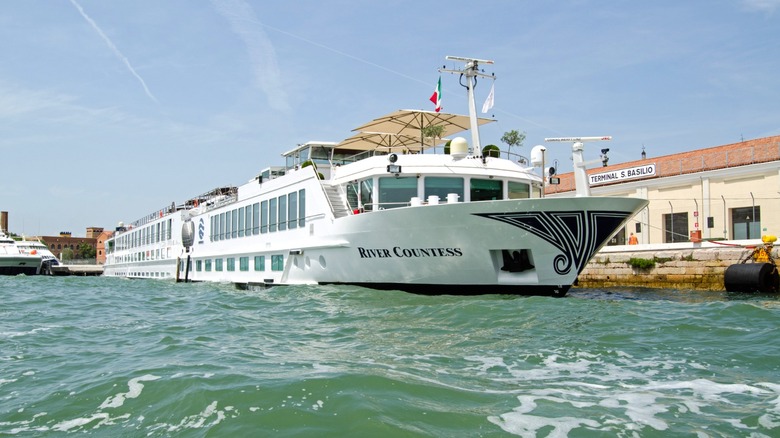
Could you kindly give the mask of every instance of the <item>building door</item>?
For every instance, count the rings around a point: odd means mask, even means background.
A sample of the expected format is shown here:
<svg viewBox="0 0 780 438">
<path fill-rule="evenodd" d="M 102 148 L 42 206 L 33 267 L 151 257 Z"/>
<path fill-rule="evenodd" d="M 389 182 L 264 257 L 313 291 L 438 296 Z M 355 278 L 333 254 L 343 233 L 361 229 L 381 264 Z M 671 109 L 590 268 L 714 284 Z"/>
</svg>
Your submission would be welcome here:
<svg viewBox="0 0 780 438">
<path fill-rule="evenodd" d="M 753 207 L 735 208 L 731 209 L 732 231 L 732 238 L 736 240 L 747 239 L 753 239 L 760 238 L 761 233 L 760 220 L 760 206 Z"/>
<path fill-rule="evenodd" d="M 688 212 L 682 212 L 680 213 L 664 214 L 664 243 L 685 242 L 689 241 L 688 230 Z"/>
<path fill-rule="evenodd" d="M 607 246 L 618 245 L 625 245 L 626 243 L 626 229 L 627 228 L 623 227 L 608 241 Z"/>
</svg>

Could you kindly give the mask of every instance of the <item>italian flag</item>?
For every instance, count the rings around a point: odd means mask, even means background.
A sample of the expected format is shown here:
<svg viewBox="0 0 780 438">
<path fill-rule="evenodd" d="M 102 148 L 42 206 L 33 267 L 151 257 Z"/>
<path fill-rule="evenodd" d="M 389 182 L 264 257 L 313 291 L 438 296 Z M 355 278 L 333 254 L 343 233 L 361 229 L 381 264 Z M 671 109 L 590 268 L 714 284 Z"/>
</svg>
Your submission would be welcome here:
<svg viewBox="0 0 780 438">
<path fill-rule="evenodd" d="M 441 76 L 440 76 L 436 87 L 433 94 L 430 98 L 430 102 L 431 100 L 435 105 L 435 112 L 440 112 L 441 108 Z"/>
</svg>

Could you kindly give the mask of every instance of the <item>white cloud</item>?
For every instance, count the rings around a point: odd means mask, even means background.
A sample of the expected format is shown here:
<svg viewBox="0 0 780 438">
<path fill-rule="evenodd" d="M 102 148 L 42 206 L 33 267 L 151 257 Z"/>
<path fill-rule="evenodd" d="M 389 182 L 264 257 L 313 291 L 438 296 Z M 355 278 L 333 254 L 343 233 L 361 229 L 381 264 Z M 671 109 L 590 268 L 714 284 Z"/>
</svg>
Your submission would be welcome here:
<svg viewBox="0 0 780 438">
<path fill-rule="evenodd" d="M 743 0 L 743 4 L 750 10 L 761 11 L 772 13 L 777 9 L 780 8 L 780 0 Z"/>
<path fill-rule="evenodd" d="M 158 102 L 155 96 L 151 92 L 143 79 L 137 72 L 131 64 L 126 56 L 125 57 L 111 40 L 101 29 L 84 11 L 82 7 L 74 0 L 70 0 L 74 6 L 82 16 L 99 35 L 105 42 L 117 58 L 119 58 L 125 65 L 130 72 L 141 84 L 147 96 L 155 102 Z"/>
<path fill-rule="evenodd" d="M 281 74 L 278 66 L 276 52 L 270 40 L 262 29 L 262 25 L 256 17 L 252 8 L 244 0 L 211 0 L 214 7 L 222 16 L 228 20 L 233 31 L 241 38 L 247 49 L 255 80 L 259 88 L 265 93 L 272 108 L 282 111 L 291 111 L 287 96 L 282 86 Z"/>
</svg>

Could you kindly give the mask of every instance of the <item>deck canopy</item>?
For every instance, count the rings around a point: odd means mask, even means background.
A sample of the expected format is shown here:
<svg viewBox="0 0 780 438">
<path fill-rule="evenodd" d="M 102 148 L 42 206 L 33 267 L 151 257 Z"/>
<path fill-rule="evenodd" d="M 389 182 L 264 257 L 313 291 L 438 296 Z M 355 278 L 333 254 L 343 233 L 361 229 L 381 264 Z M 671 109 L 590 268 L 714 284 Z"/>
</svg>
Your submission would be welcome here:
<svg viewBox="0 0 780 438">
<path fill-rule="evenodd" d="M 396 134 L 376 132 L 360 132 L 339 143 L 337 147 L 343 149 L 348 149 L 358 151 L 365 151 L 369 150 L 373 151 L 390 152 L 397 151 L 414 152 L 418 152 L 437 145 L 443 143 L 445 139 L 422 138 L 419 136 L 412 136 L 404 134 Z"/>
<path fill-rule="evenodd" d="M 359 133 L 339 143 L 339 147 L 346 147 L 357 150 L 370 150 L 381 149 L 388 150 L 392 148 L 405 149 L 412 151 L 420 151 L 442 143 L 453 134 L 470 129 L 469 117 L 465 115 L 419 110 L 399 110 L 375 119 L 352 130 Z M 440 126 L 444 128 L 441 134 L 438 138 L 423 137 L 423 129 L 429 126 Z M 482 125 L 495 120 L 485 118 L 477 118 L 478 124 Z"/>
</svg>

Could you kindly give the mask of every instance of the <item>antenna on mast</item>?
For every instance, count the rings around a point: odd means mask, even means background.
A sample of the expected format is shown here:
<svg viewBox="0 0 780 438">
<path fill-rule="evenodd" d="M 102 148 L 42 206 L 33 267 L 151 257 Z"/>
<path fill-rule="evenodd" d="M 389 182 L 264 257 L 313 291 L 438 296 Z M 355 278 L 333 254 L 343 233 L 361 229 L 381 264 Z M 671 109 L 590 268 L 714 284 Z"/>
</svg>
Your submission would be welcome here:
<svg viewBox="0 0 780 438">
<path fill-rule="evenodd" d="M 479 71 L 479 64 L 494 64 L 493 60 L 484 60 L 480 59 L 454 56 L 446 56 L 447 60 L 465 62 L 465 66 L 462 70 L 441 68 L 439 72 L 446 72 L 454 74 L 459 74 L 466 77 L 467 81 L 467 87 L 470 125 L 470 129 L 472 137 L 472 143 L 470 153 L 478 156 L 481 155 L 481 148 L 474 93 L 474 88 L 476 84 L 476 76 L 494 78 L 496 75 L 489 75 Z"/>
</svg>

